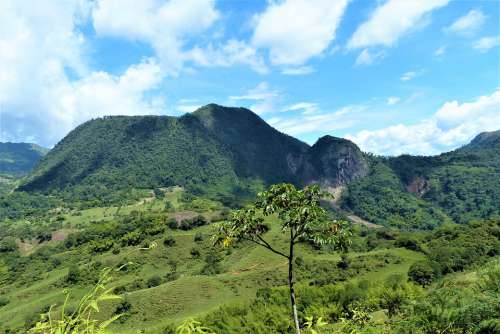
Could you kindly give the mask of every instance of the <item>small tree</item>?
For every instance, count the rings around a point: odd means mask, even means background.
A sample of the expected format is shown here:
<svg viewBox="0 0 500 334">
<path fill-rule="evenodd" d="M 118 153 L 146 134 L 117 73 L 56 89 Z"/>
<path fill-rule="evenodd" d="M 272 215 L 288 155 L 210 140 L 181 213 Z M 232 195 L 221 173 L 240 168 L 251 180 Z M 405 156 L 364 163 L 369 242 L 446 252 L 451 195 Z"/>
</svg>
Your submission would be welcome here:
<svg viewBox="0 0 500 334">
<path fill-rule="evenodd" d="M 345 251 L 349 243 L 349 232 L 344 228 L 346 223 L 342 221 L 329 221 L 326 211 L 320 206 L 320 201 L 326 194 L 320 191 L 319 187 L 315 185 L 306 187 L 302 190 L 298 190 L 292 184 L 279 184 L 271 186 L 269 190 L 258 194 L 256 202 L 248 208 L 243 209 L 233 212 L 231 220 L 220 224 L 218 232 L 214 237 L 214 243 L 229 246 L 235 242 L 247 240 L 265 248 L 274 253 L 288 259 L 288 279 L 291 307 L 296 333 L 300 334 L 300 326 L 298 318 L 294 285 L 294 272 L 293 267 L 295 255 L 295 245 L 301 241 L 311 241 L 317 244 L 332 244 Z M 281 222 L 280 227 L 282 232 L 288 234 L 288 251 L 280 250 L 265 240 L 264 235 L 269 229 L 264 222 L 264 216 L 273 215 L 277 215 Z"/>
</svg>

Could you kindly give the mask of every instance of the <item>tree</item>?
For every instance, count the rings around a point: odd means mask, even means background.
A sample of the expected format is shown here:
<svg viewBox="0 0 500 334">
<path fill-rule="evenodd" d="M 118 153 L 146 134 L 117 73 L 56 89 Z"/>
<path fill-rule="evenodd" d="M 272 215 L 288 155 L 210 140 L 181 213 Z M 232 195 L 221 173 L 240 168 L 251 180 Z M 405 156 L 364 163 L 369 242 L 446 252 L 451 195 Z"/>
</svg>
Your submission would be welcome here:
<svg viewBox="0 0 500 334">
<path fill-rule="evenodd" d="M 300 326 L 298 318 L 294 285 L 294 271 L 293 267 L 295 255 L 295 245 L 302 241 L 311 241 L 317 244 L 332 244 L 343 250 L 347 249 L 350 242 L 349 233 L 345 228 L 346 222 L 329 220 L 326 212 L 320 205 L 320 200 L 327 195 L 321 191 L 317 185 L 308 186 L 301 190 L 296 189 L 292 184 L 278 184 L 272 186 L 266 191 L 258 194 L 257 200 L 249 207 L 235 211 L 229 221 L 220 223 L 218 232 L 213 238 L 215 244 L 221 244 L 227 247 L 238 241 L 250 241 L 288 260 L 288 281 L 292 314 L 296 332 L 300 334 Z M 269 228 L 264 221 L 264 217 L 276 214 L 279 218 L 281 231 L 288 234 L 288 251 L 281 250 L 270 244 L 264 237 Z"/>
</svg>

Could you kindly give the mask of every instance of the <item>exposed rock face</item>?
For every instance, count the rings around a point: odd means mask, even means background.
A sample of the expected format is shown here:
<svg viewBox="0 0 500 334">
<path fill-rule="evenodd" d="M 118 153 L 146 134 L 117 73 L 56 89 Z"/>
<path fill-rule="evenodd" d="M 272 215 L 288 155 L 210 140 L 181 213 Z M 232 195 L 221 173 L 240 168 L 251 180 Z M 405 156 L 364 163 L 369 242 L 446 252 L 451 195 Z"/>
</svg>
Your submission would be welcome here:
<svg viewBox="0 0 500 334">
<path fill-rule="evenodd" d="M 415 195 L 420 198 L 425 195 L 425 194 L 430 188 L 429 182 L 423 178 L 419 177 L 416 178 L 416 179 L 407 186 L 407 191 L 414 194 Z"/>
<path fill-rule="evenodd" d="M 360 177 L 367 176 L 369 169 L 367 161 L 363 154 L 357 146 L 349 140 L 328 136 L 324 136 L 317 141 L 309 150 L 303 159 L 301 167 L 298 170 L 299 178 L 304 184 L 317 183 L 329 188 L 333 188 L 343 186 Z"/>
</svg>

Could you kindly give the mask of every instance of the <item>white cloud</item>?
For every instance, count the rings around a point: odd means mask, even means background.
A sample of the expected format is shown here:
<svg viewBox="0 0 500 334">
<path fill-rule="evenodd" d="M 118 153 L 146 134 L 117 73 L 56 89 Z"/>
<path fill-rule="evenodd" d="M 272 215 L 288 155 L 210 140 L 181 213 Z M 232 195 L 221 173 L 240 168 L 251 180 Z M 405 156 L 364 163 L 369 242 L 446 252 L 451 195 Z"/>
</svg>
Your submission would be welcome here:
<svg viewBox="0 0 500 334">
<path fill-rule="evenodd" d="M 387 105 L 394 105 L 398 103 L 401 99 L 398 97 L 390 97 L 388 98 L 387 99 Z"/>
<path fill-rule="evenodd" d="M 500 45 L 500 36 L 488 36 L 486 37 L 480 38 L 480 39 L 473 43 L 473 48 L 477 50 L 482 53 L 488 52 L 491 49 Z"/>
<path fill-rule="evenodd" d="M 211 43 L 206 48 L 196 47 L 187 52 L 187 58 L 191 60 L 200 66 L 211 67 L 215 66 L 226 67 L 237 65 L 248 65 L 258 73 L 265 74 L 269 71 L 262 56 L 258 53 L 257 49 L 245 42 L 232 39 L 223 44 L 215 48 Z"/>
<path fill-rule="evenodd" d="M 348 48 L 353 49 L 378 45 L 391 46 L 400 38 L 404 35 L 413 30 L 423 23 L 425 23 L 426 14 L 447 4 L 450 0 L 388 0 L 382 5 L 376 8 L 369 20 L 360 25 L 348 42 Z"/>
<path fill-rule="evenodd" d="M 304 0 L 287 0 L 279 3 L 271 2 L 264 12 L 255 17 L 255 28 L 252 40 L 253 44 L 270 50 L 270 59 L 273 64 L 287 66 L 304 64 L 307 60 L 324 52 L 335 37 L 336 30 L 340 22 L 349 0 L 318 0 L 314 1 Z"/>
<path fill-rule="evenodd" d="M 358 144 L 363 150 L 379 154 L 390 155 L 396 155 L 404 153 L 420 154 L 424 155 L 435 154 L 454 149 L 469 142 L 477 134 L 484 131 L 498 130 L 500 123 L 500 89 L 490 95 L 482 96 L 471 102 L 463 103 L 456 101 L 447 102 L 431 117 L 418 123 L 410 125 L 399 124 L 373 131 L 362 131 L 354 135 L 348 135 L 347 138 Z"/>
<path fill-rule="evenodd" d="M 313 67 L 309 66 L 300 66 L 298 67 L 287 67 L 283 69 L 282 69 L 281 73 L 287 75 L 306 75 L 315 72 L 315 70 Z"/>
<path fill-rule="evenodd" d="M 308 114 L 303 114 L 297 117 L 279 119 L 273 119 L 273 126 L 279 130 L 291 135 L 297 135 L 322 132 L 327 132 L 349 128 L 349 127 L 354 125 L 357 121 L 352 115 L 352 114 L 365 110 L 365 106 L 348 106 L 333 112 L 316 113 Z"/>
<path fill-rule="evenodd" d="M 317 103 L 303 102 L 299 102 L 301 103 L 297 103 L 285 108 L 284 111 L 295 111 L 302 110 L 302 114 L 304 115 L 313 114 L 319 111 L 318 105 Z"/>
<path fill-rule="evenodd" d="M 408 71 L 403 74 L 400 78 L 401 81 L 408 81 L 414 79 L 414 78 L 419 76 L 423 74 L 425 72 L 422 70 L 411 70 L 413 71 Z"/>
<path fill-rule="evenodd" d="M 446 31 L 466 36 L 469 36 L 475 32 L 485 23 L 486 17 L 482 11 L 474 9 L 475 10 L 470 10 L 467 14 L 461 17 L 448 27 L 447 26 Z"/>
<path fill-rule="evenodd" d="M 281 98 L 280 93 L 276 90 L 271 89 L 267 82 L 260 82 L 257 86 L 253 88 L 248 90 L 245 94 L 236 96 L 230 96 L 228 100 L 235 101 L 251 102 L 251 104 L 246 106 L 253 111 L 258 114 L 262 114 L 272 112 L 277 110 L 277 103 Z"/>
<path fill-rule="evenodd" d="M 177 104 L 176 110 L 182 113 L 188 113 L 193 112 L 202 107 L 202 105 L 196 105 L 198 104 L 193 105 L 189 105 L 182 104 L 178 105 Z"/>
<path fill-rule="evenodd" d="M 103 72 L 93 72 L 87 67 L 85 59 L 86 41 L 82 34 L 78 33 L 78 24 L 86 22 L 90 11 L 90 4 L 83 1 L 66 1 L 62 3 L 41 0 L 32 3 L 28 6 L 18 1 L 0 1 L 0 8 L 0 104 L 2 108 L 0 116 L 0 140 L 18 141 L 31 140 L 47 146 L 52 145 L 75 126 L 86 120 L 104 115 L 123 114 L 147 114 L 156 113 L 164 106 L 161 98 L 152 96 L 146 98 L 144 93 L 157 85 L 162 77 L 159 65 L 154 60 L 145 60 L 139 64 L 131 66 L 121 75 L 116 76 Z M 76 73 L 77 79 L 70 81 L 67 74 L 68 69 Z"/>
<path fill-rule="evenodd" d="M 379 51 L 374 53 L 370 53 L 368 49 L 363 49 L 356 59 L 355 64 L 355 66 L 368 66 L 373 64 L 384 58 L 387 54 L 383 51 Z"/>
<path fill-rule="evenodd" d="M 184 53 L 185 39 L 205 31 L 220 17 L 213 0 L 172 0 L 168 1 L 152 0 L 98 0 L 92 14 L 94 27 L 98 36 L 110 36 L 146 42 L 152 46 L 160 60 L 162 68 L 169 74 L 177 74 L 181 69 L 186 57 Z"/>
</svg>

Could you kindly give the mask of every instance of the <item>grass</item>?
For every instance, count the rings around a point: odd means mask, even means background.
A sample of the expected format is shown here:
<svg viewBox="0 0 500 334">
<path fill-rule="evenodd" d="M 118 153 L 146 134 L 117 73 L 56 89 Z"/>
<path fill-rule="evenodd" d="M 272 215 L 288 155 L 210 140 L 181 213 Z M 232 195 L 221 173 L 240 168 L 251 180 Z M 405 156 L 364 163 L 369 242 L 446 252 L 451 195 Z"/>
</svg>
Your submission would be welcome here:
<svg viewBox="0 0 500 334">
<path fill-rule="evenodd" d="M 139 330 L 145 330 L 145 333 L 155 333 L 168 323 L 181 321 L 190 317 L 199 317 L 223 304 L 243 302 L 253 297 L 258 288 L 285 284 L 287 268 L 286 261 L 282 258 L 251 243 L 240 244 L 224 255 L 220 264 L 224 272 L 213 276 L 199 275 L 204 263 L 204 257 L 209 251 L 211 246 L 210 235 L 213 227 L 209 225 L 187 231 L 167 229 L 166 233 L 149 240 L 157 243 L 158 247 L 148 250 L 140 250 L 136 247 L 123 247 L 118 255 L 109 251 L 99 255 L 86 256 L 84 249 L 78 254 L 71 251 L 56 255 L 63 260 L 74 258 L 85 259 L 78 264 L 83 268 L 92 261 L 98 261 L 104 266 L 116 266 L 120 263 L 131 262 L 136 264 L 137 269 L 120 273 L 113 282 L 114 286 L 121 286 L 142 280 L 146 281 L 151 277 L 157 275 L 161 277 L 172 271 L 171 261 L 176 260 L 179 278 L 152 288 L 142 287 L 134 291 L 125 292 L 121 296 L 132 304 L 130 316 L 110 326 L 114 333 L 135 333 Z M 44 277 L 25 286 L 12 285 L 4 287 L 0 291 L 12 302 L 0 309 L 0 324 L 13 328 L 20 328 L 28 318 L 39 312 L 42 307 L 53 304 L 61 305 L 63 301 L 62 289 L 67 269 L 59 269 L 47 273 Z M 115 207 L 95 208 L 65 214 L 65 228 L 81 228 L 93 221 L 114 219 L 115 215 L 126 215 L 134 210 L 162 212 L 166 201 L 170 202 L 173 208 L 180 210 L 184 209 L 183 204 L 180 200 L 182 190 L 177 188 L 166 192 L 165 198 L 142 201 L 136 204 L 119 208 Z M 363 271 L 354 279 L 364 279 L 372 281 L 381 280 L 394 273 L 405 273 L 413 262 L 423 259 L 422 254 L 404 249 L 388 249 L 362 253 L 350 253 L 351 258 L 365 257 L 369 267 L 382 257 L 389 255 L 400 260 L 396 263 L 387 263 L 378 268 Z M 306 245 L 299 245 L 297 255 L 302 257 L 306 263 L 321 261 L 333 271 L 340 257 L 337 252 L 317 251 Z M 286 242 L 278 229 L 272 227 L 265 237 L 284 249 Z M 85 289 L 91 286 L 91 281 L 82 286 L 71 287 L 70 308 L 84 293 Z M 197 203 L 199 212 L 209 217 L 218 209 L 210 203 Z M 104 317 L 112 315 L 118 302 L 110 302 L 103 305 L 100 316 Z M 169 234 L 177 241 L 173 247 L 165 247 L 162 242 L 163 238 Z M 198 248 L 201 252 L 200 258 L 194 258 L 190 253 L 191 248 Z M 195 233 L 201 233 L 206 237 L 200 242 L 194 242 Z M 308 284 L 308 280 L 304 280 L 301 284 Z M 274 218 L 270 217 L 271 227 Z"/>
</svg>

